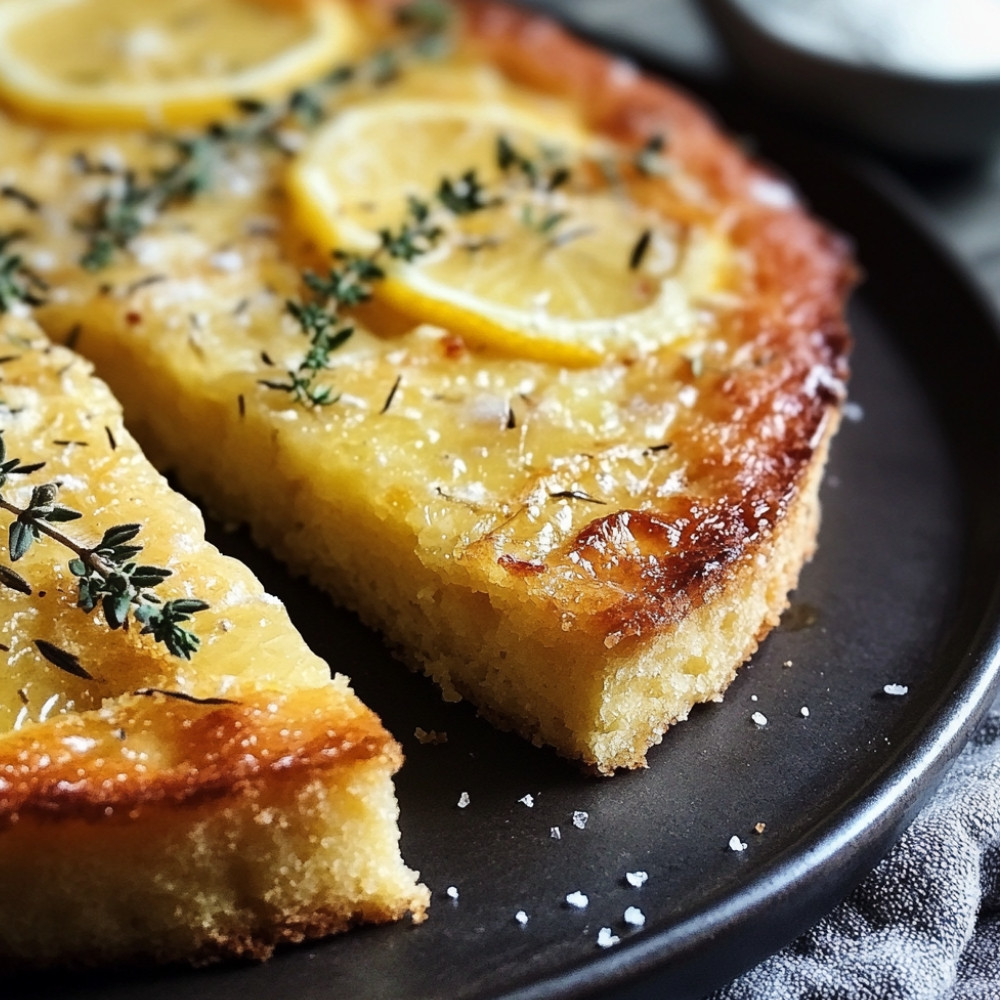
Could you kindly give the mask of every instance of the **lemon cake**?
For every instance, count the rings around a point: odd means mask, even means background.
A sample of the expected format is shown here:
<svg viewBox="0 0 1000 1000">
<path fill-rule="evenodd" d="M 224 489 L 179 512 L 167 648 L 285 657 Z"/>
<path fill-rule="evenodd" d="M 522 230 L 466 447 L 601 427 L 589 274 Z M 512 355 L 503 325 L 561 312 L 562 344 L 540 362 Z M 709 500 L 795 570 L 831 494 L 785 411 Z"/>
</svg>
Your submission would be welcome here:
<svg viewBox="0 0 1000 1000">
<path fill-rule="evenodd" d="M 337 932 L 357 923 L 423 917 L 429 894 L 401 861 L 392 776 L 402 760 L 398 746 L 340 678 L 307 649 L 282 608 L 244 566 L 205 543 L 200 514 L 152 469 L 122 424 L 120 408 L 84 360 L 48 343 L 26 320 L 0 316 L 0 691 L 0 959 L 5 970 L 61 964 L 185 960 L 199 963 L 232 956 L 265 957 L 278 945 Z"/>
<path fill-rule="evenodd" d="M 448 698 L 469 698 L 485 716 L 602 773 L 644 765 L 648 749 L 698 702 L 717 700 L 780 614 L 816 541 L 818 483 L 844 395 L 848 341 L 842 310 L 853 272 L 845 245 L 806 213 L 788 184 L 748 158 L 684 97 L 524 11 L 489 2 L 396 4 L 335 4 L 352 23 L 343 60 L 321 79 L 276 101 L 246 100 L 215 126 L 177 131 L 171 143 L 121 117 L 118 129 L 53 128 L 8 84 L 9 115 L 0 121 L 7 199 L 0 199 L 0 231 L 17 232 L 25 297 L 47 331 L 89 356 L 123 402 L 130 427 L 156 462 L 225 519 L 249 522 L 256 539 L 381 631 L 403 660 L 429 673 Z"/>
</svg>

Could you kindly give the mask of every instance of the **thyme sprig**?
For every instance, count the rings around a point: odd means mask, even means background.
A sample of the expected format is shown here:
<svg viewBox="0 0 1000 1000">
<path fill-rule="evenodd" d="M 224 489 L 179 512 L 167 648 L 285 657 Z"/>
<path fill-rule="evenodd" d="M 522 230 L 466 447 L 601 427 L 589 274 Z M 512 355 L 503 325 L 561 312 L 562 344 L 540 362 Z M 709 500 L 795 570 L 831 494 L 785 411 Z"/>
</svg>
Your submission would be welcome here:
<svg viewBox="0 0 1000 1000">
<path fill-rule="evenodd" d="M 342 319 L 342 311 L 371 300 L 375 283 L 385 278 L 388 261 L 410 263 L 431 252 L 446 234 L 445 220 L 467 216 L 504 205 L 515 192 L 525 186 L 532 191 L 550 193 L 566 184 L 572 175 L 554 151 L 544 151 L 536 160 L 524 154 L 503 134 L 497 140 L 495 155 L 501 178 L 494 187 L 483 182 L 475 169 L 466 170 L 456 177 L 443 176 L 429 199 L 408 196 L 404 218 L 396 228 L 384 227 L 378 231 L 378 245 L 367 254 L 337 250 L 332 255 L 335 263 L 324 276 L 306 271 L 302 280 L 311 297 L 303 301 L 288 301 L 285 306 L 309 340 L 309 348 L 296 368 L 287 370 L 285 379 L 266 379 L 259 381 L 264 387 L 288 393 L 295 403 L 309 407 L 322 407 L 337 402 L 340 396 L 318 380 L 331 366 L 331 355 L 353 335 L 354 328 Z M 529 213 L 533 206 L 525 204 L 521 220 L 549 239 L 568 214 L 554 211 L 537 219 Z"/>
<path fill-rule="evenodd" d="M 78 582 L 77 606 L 88 614 L 100 606 L 107 624 L 112 630 L 126 628 L 130 617 L 142 625 L 141 634 L 149 634 L 176 656 L 188 659 L 199 649 L 200 639 L 184 625 L 193 615 L 208 608 L 208 604 L 200 599 L 183 598 L 164 601 L 152 591 L 173 574 L 169 569 L 135 562 L 144 547 L 133 543 L 141 530 L 140 524 L 123 524 L 109 527 L 95 546 L 84 545 L 53 525 L 82 518 L 81 513 L 57 504 L 58 486 L 54 482 L 34 486 L 26 506 L 20 506 L 3 496 L 2 490 L 12 475 L 26 475 L 41 469 L 45 463 L 24 464 L 18 457 L 7 459 L 3 433 L 0 429 L 0 508 L 15 516 L 8 529 L 8 546 L 11 563 L 21 560 L 36 542 L 46 536 L 74 553 L 67 566 Z M 0 582 L 17 590 L 30 593 L 30 585 L 11 569 L 0 576 Z"/>
<path fill-rule="evenodd" d="M 32 306 L 43 304 L 48 285 L 26 265 L 21 255 L 10 250 L 11 246 L 26 236 L 22 230 L 13 230 L 0 235 L 0 314 L 11 311 L 17 304 Z"/>
<path fill-rule="evenodd" d="M 288 154 L 290 130 L 308 131 L 319 125 L 327 116 L 334 93 L 356 79 L 378 86 L 395 77 L 408 59 L 439 55 L 448 37 L 453 12 L 450 4 L 437 0 L 416 0 L 397 9 L 396 21 L 406 36 L 395 48 L 380 51 L 356 64 L 339 65 L 313 82 L 272 103 L 242 98 L 235 102 L 237 121 L 213 123 L 203 133 L 171 139 L 172 160 L 140 179 L 132 170 L 117 170 L 105 164 L 90 165 L 83 156 L 77 160 L 89 172 L 108 174 L 113 181 L 76 226 L 86 237 L 86 246 L 79 263 L 91 272 L 103 269 L 165 209 L 186 203 L 199 194 L 212 189 L 225 163 L 241 148 L 271 148 Z"/>
<path fill-rule="evenodd" d="M 286 309 L 309 339 L 309 348 L 296 368 L 287 370 L 285 380 L 261 379 L 261 384 L 269 388 L 289 393 L 295 403 L 318 408 L 337 402 L 340 397 L 327 386 L 318 383 L 321 374 L 331 368 L 331 355 L 353 335 L 354 327 L 342 319 L 342 311 L 369 301 L 373 297 L 373 284 L 385 277 L 385 258 L 411 262 L 433 249 L 445 232 L 433 219 L 431 205 L 426 201 L 410 196 L 405 217 L 397 229 L 383 228 L 378 233 L 379 245 L 367 254 L 338 250 L 333 253 L 334 264 L 325 275 L 307 272 L 303 276 L 303 282 L 311 297 L 303 302 L 288 300 Z M 438 189 L 437 200 L 443 207 L 448 200 L 471 198 L 461 180 L 453 181 L 445 179 Z"/>
<path fill-rule="evenodd" d="M 571 179 L 571 171 L 561 158 L 561 151 L 556 147 L 542 147 L 537 157 L 528 156 L 518 149 L 508 137 L 501 133 L 496 142 L 496 162 L 501 172 L 509 178 L 519 176 L 526 182 L 529 188 L 540 191 L 553 192 L 566 184 Z"/>
<path fill-rule="evenodd" d="M 563 162 L 561 151 L 554 147 L 542 147 L 537 157 L 529 156 L 515 146 L 509 138 L 501 134 L 497 139 L 496 150 L 496 163 L 504 176 L 508 191 L 522 187 L 535 196 L 535 200 L 521 204 L 520 221 L 525 227 L 548 238 L 550 247 L 558 247 L 562 241 L 558 232 L 559 226 L 570 218 L 571 214 L 553 205 L 551 196 L 571 180 L 572 173 L 568 165 Z"/>
<path fill-rule="evenodd" d="M 338 250 L 333 253 L 334 264 L 324 276 L 306 271 L 302 280 L 312 297 L 305 302 L 287 301 L 286 308 L 309 339 L 309 348 L 297 368 L 288 370 L 285 380 L 260 380 L 263 386 L 289 393 L 295 402 L 306 406 L 321 407 L 335 403 L 340 397 L 327 386 L 318 384 L 319 376 L 331 367 L 331 355 L 353 335 L 354 327 L 343 320 L 342 310 L 363 304 L 372 298 L 374 283 L 384 278 L 386 258 L 410 263 L 433 249 L 444 234 L 443 228 L 434 221 L 431 204 L 412 196 L 408 199 L 406 216 L 396 229 L 384 228 L 378 231 L 379 246 L 367 254 Z M 466 205 L 461 214 L 480 209 L 471 209 L 472 190 L 479 191 L 478 184 L 467 188 L 461 178 L 456 181 L 444 179 L 439 187 L 436 197 L 441 206 L 454 213 L 451 204 L 457 199 Z"/>
</svg>

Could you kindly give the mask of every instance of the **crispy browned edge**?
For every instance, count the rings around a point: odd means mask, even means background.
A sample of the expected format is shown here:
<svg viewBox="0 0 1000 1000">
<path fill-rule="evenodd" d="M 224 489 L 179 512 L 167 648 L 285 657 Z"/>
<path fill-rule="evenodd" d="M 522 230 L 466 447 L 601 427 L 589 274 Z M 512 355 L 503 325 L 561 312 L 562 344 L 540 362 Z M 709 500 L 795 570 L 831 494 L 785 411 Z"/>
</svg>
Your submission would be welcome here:
<svg viewBox="0 0 1000 1000">
<path fill-rule="evenodd" d="M 149 823 L 184 826 L 184 816 L 212 803 L 235 803 L 256 792 L 303 785 L 321 773 L 373 761 L 392 775 L 402 763 L 402 751 L 374 713 L 359 703 L 351 707 L 333 689 L 317 688 L 287 694 L 263 691 L 232 701 L 194 701 L 156 692 L 123 696 L 99 710 L 60 718 L 5 737 L 5 757 L 0 763 L 0 831 L 17 827 L 46 844 L 51 826 L 80 820 L 96 832 L 114 825 L 135 828 L 138 837 Z M 361 922 L 389 922 L 409 912 L 415 924 L 426 918 L 427 892 L 417 885 L 411 898 L 394 907 L 370 900 L 356 907 L 325 907 L 303 914 L 285 913 L 280 920 L 246 927 L 234 933 L 207 935 L 184 956 L 163 952 L 153 940 L 144 954 L 103 956 L 92 951 L 65 954 L 59 964 L 69 968 L 94 966 L 113 959 L 116 964 L 141 964 L 149 960 L 204 964 L 226 959 L 265 960 L 278 946 L 339 933 Z M 157 769 L 145 767 L 140 755 L 122 754 L 129 732 L 142 732 L 151 726 L 167 753 L 181 747 L 173 763 Z M 9 969 L 24 971 L 38 966 L 30 954 L 5 955 Z M 73 736 L 83 737 L 80 749 L 74 748 Z"/>
<path fill-rule="evenodd" d="M 3 736 L 4 757 L 0 762 L 0 831 L 22 821 L 57 821 L 64 818 L 127 821 L 145 807 L 166 803 L 181 809 L 240 794 L 247 788 L 271 782 L 298 781 L 305 775 L 379 758 L 394 774 L 402 762 L 402 751 L 370 709 L 346 712 L 343 697 L 327 698 L 324 689 L 308 689 L 290 695 L 266 690 L 231 701 L 198 701 L 158 692 L 122 696 L 100 710 L 65 716 Z M 118 728 L 126 734 L 151 727 L 164 751 L 183 749 L 175 764 L 151 769 L 137 757 L 121 753 L 125 743 L 112 734 Z M 84 737 L 94 745 L 84 750 L 73 750 L 72 736 Z"/>
</svg>

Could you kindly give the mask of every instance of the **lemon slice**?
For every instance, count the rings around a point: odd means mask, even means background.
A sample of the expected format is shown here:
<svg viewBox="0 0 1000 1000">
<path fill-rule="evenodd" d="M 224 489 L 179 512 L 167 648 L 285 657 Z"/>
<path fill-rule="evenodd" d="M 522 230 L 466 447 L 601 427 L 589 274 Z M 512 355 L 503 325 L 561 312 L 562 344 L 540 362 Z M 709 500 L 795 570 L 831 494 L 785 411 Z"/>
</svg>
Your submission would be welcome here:
<svg viewBox="0 0 1000 1000">
<path fill-rule="evenodd" d="M 290 169 L 289 184 L 300 221 L 322 248 L 372 253 L 379 244 L 378 231 L 400 227 L 412 197 L 434 206 L 431 219 L 444 232 L 431 249 L 410 262 L 389 261 L 388 276 L 374 287 L 375 296 L 412 317 L 453 330 L 471 341 L 518 355 L 568 365 L 589 365 L 626 348 L 650 349 L 677 338 L 696 336 L 705 322 L 694 301 L 719 289 L 730 253 L 724 238 L 674 221 L 632 199 L 622 185 L 611 184 L 596 166 L 601 159 L 620 154 L 590 137 L 566 115 L 545 105 L 537 112 L 507 102 L 382 100 L 348 109 L 317 133 Z M 459 185 L 471 169 L 489 207 L 458 216 L 442 209 L 435 195 L 444 177 Z M 552 190 L 545 181 L 533 185 L 499 163 L 500 142 L 534 163 L 550 180 L 561 163 L 569 177 Z"/>
<path fill-rule="evenodd" d="M 0 5 L 0 97 L 21 112 L 58 124 L 93 126 L 200 125 L 231 112 L 234 98 L 264 99 L 282 94 L 322 74 L 354 50 L 360 33 L 353 14 L 342 0 L 305 0 L 291 5 L 265 0 L 4 0 Z"/>
</svg>

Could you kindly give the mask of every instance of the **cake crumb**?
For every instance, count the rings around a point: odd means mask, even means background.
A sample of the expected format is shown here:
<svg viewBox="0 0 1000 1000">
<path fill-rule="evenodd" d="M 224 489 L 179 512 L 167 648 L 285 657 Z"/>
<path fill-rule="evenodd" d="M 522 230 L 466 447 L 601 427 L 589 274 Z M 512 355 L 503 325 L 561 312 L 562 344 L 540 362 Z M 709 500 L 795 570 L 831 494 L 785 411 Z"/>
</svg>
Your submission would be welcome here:
<svg viewBox="0 0 1000 1000">
<path fill-rule="evenodd" d="M 523 804 L 528 808 L 533 808 L 534 804 L 534 799 L 533 795 L 529 793 L 521 797 L 518 801 Z"/>
<path fill-rule="evenodd" d="M 762 713 L 756 710 L 751 717 L 752 721 L 759 727 L 765 727 L 768 723 L 768 718 Z"/>
<path fill-rule="evenodd" d="M 573 908 L 580 909 L 586 908 L 589 902 L 588 896 L 580 891 L 575 891 L 566 895 L 565 900 L 566 904 Z"/>
<path fill-rule="evenodd" d="M 883 691 L 886 695 L 895 696 L 905 696 L 908 692 L 908 686 L 896 683 L 884 684 Z"/>
<path fill-rule="evenodd" d="M 630 906 L 624 912 L 623 918 L 626 924 L 635 927 L 640 927 L 644 925 L 646 919 L 641 909 L 635 906 Z"/>
<path fill-rule="evenodd" d="M 611 928 L 607 927 L 601 927 L 598 933 L 597 940 L 597 945 L 602 948 L 608 948 L 620 943 L 620 938 L 612 933 Z"/>
<path fill-rule="evenodd" d="M 574 811 L 572 818 L 573 825 L 577 828 L 581 830 L 585 828 L 590 815 L 585 811 Z"/>
<path fill-rule="evenodd" d="M 648 872 L 640 870 L 639 871 L 627 872 L 625 876 L 625 880 L 631 887 L 636 888 L 642 887 L 648 881 Z"/>
<path fill-rule="evenodd" d="M 524 926 L 528 923 L 529 918 L 526 912 L 522 908 L 522 910 L 517 911 L 514 918 L 519 925 Z"/>
<path fill-rule="evenodd" d="M 457 901 L 459 897 L 459 891 L 457 887 L 452 885 L 446 889 L 446 893 L 449 898 Z"/>
<path fill-rule="evenodd" d="M 434 730 L 427 731 L 418 726 L 414 731 L 414 736 L 420 744 L 427 745 L 431 745 L 444 744 L 448 742 L 448 736 L 446 732 L 438 732 Z"/>
<path fill-rule="evenodd" d="M 738 835 L 733 835 L 730 839 L 728 843 L 729 848 L 731 851 L 739 853 L 747 849 L 747 844 L 740 839 Z"/>
<path fill-rule="evenodd" d="M 561 831 L 559 826 L 554 826 L 550 828 L 550 839 L 561 840 Z"/>
<path fill-rule="evenodd" d="M 758 834 L 762 834 L 766 828 L 766 824 L 763 822 L 757 822 L 754 827 L 754 831 Z"/>
<path fill-rule="evenodd" d="M 464 790 L 460 795 L 457 804 L 458 808 L 463 809 L 467 807 L 470 803 L 470 798 L 469 794 Z"/>
</svg>

